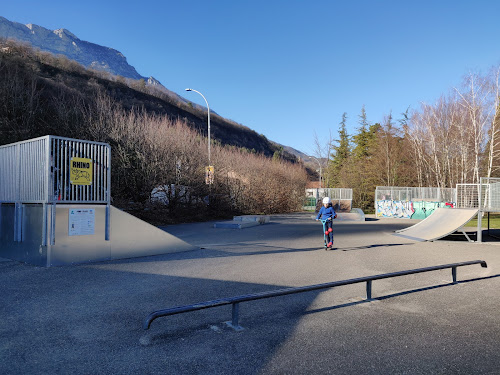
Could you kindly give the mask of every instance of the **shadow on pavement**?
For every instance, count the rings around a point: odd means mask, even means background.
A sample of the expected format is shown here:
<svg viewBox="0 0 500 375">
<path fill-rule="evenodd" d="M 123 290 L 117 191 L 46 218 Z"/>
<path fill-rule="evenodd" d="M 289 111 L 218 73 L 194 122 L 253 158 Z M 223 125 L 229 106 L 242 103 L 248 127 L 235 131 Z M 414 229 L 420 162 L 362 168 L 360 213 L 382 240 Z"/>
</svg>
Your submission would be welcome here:
<svg viewBox="0 0 500 375">
<path fill-rule="evenodd" d="M 416 243 L 400 243 L 396 244 L 376 244 L 364 246 L 355 247 L 339 249 L 339 250 L 346 251 L 362 250 L 367 249 L 379 247 L 383 247 L 400 246 L 414 245 Z"/>
<path fill-rule="evenodd" d="M 68 267 L 38 268 L 15 262 L 5 262 L 0 278 L 4 294 L 0 311 L 0 373 L 7 374 L 29 373 L 61 373 L 84 374 L 110 373 L 233 374 L 235 362 L 243 373 L 259 372 L 294 331 L 303 314 L 315 299 L 318 292 L 246 303 L 240 307 L 240 323 L 246 330 L 237 332 L 225 327 L 224 321 L 231 320 L 231 305 L 158 319 L 148 331 L 142 330 L 142 321 L 152 310 L 218 298 L 222 296 L 254 293 L 277 288 L 277 285 L 167 275 L 158 272 L 168 272 L 162 264 L 97 264 Z"/>
<path fill-rule="evenodd" d="M 408 290 L 378 297 L 374 297 L 370 300 L 364 299 L 357 301 L 342 304 L 323 308 L 319 309 L 310 310 L 304 313 L 304 315 L 333 310 L 346 307 L 354 306 L 375 301 L 381 301 L 392 298 L 435 289 L 461 284 L 477 281 L 485 280 L 500 277 L 500 274 L 459 281 L 455 285 L 451 282 L 437 285 Z"/>
</svg>

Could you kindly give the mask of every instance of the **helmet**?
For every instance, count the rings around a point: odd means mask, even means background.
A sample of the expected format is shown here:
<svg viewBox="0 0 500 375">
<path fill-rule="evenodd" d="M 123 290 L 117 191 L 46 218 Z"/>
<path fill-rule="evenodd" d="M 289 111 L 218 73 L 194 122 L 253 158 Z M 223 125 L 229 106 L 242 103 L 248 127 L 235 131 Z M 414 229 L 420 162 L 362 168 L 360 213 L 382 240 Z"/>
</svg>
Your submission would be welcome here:
<svg viewBox="0 0 500 375">
<path fill-rule="evenodd" d="M 324 197 L 322 202 L 324 203 L 322 204 L 329 204 L 330 202 L 330 198 L 328 197 Z"/>
</svg>

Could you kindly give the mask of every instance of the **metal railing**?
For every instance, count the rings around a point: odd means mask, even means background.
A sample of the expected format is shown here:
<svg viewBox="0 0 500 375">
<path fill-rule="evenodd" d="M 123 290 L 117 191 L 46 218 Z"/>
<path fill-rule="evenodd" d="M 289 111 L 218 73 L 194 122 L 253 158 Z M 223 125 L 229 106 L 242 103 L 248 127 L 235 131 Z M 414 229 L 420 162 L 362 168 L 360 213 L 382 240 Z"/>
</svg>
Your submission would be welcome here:
<svg viewBox="0 0 500 375">
<path fill-rule="evenodd" d="M 152 322 L 157 318 L 226 305 L 232 304 L 232 319 L 229 325 L 238 331 L 242 329 L 239 325 L 239 303 L 262 299 L 318 290 L 353 284 L 366 282 L 366 300 L 372 300 L 372 281 L 377 280 L 420 273 L 452 268 L 452 280 L 453 284 L 457 284 L 457 267 L 479 264 L 484 268 L 488 267 L 484 260 L 476 260 L 463 262 L 422 268 L 358 278 L 300 287 L 294 287 L 245 295 L 202 302 L 190 305 L 180 306 L 156 311 L 150 314 L 143 323 L 143 327 L 145 330 L 149 329 Z"/>
</svg>

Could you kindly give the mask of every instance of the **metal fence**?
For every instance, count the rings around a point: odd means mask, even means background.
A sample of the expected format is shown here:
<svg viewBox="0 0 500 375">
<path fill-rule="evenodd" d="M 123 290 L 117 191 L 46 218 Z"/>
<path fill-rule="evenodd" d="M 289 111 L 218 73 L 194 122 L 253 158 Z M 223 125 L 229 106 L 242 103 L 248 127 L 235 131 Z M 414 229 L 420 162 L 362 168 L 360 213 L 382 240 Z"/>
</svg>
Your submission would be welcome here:
<svg viewBox="0 0 500 375">
<path fill-rule="evenodd" d="M 22 142 L 0 146 L 0 202 L 10 202 L 14 203 L 24 201 L 32 203 L 39 203 L 46 202 L 48 185 L 47 160 L 46 150 L 47 150 L 48 139 L 45 137 Z"/>
<path fill-rule="evenodd" d="M 480 193 L 480 184 L 456 184 L 456 208 L 478 208 L 480 203 L 479 201 Z"/>
<path fill-rule="evenodd" d="M 306 194 L 305 207 L 316 207 L 318 201 L 325 197 L 329 197 L 331 200 L 333 205 L 338 204 L 342 209 L 349 210 L 352 208 L 352 203 L 353 189 L 349 188 L 317 188 L 313 189 L 306 189 Z"/>
<path fill-rule="evenodd" d="M 54 136 L 45 136 L 0 147 L 0 202 L 9 203 L 95 203 L 110 204 L 110 176 L 111 158 L 110 146 L 105 143 L 79 140 Z M 89 181 L 83 184 L 75 182 L 75 178 L 82 177 L 74 175 L 79 170 L 73 167 L 77 161 L 88 160 L 89 172 L 79 171 Z"/>
<path fill-rule="evenodd" d="M 480 185 L 477 185 L 480 192 L 480 198 L 478 207 L 484 212 L 500 212 L 500 178 L 494 178 L 480 177 Z"/>
<path fill-rule="evenodd" d="M 313 197 L 317 199 L 325 197 L 330 197 L 331 200 L 352 200 L 352 192 L 353 192 L 351 188 L 317 188 L 315 189 L 306 189 L 306 195 L 309 197 Z"/>
<path fill-rule="evenodd" d="M 456 189 L 452 188 L 426 187 L 403 187 L 381 186 L 376 186 L 375 199 L 377 201 L 381 200 L 404 201 L 421 201 L 444 202 L 455 202 L 456 196 Z"/>
</svg>

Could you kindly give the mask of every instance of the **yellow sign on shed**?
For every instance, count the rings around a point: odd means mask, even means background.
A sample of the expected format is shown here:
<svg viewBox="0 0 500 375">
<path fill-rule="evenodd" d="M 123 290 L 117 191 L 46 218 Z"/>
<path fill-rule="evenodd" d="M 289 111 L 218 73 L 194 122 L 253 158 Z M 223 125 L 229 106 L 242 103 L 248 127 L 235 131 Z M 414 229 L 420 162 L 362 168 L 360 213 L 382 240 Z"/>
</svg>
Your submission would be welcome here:
<svg viewBox="0 0 500 375">
<path fill-rule="evenodd" d="M 80 158 L 74 157 L 70 159 L 70 183 L 74 185 L 92 185 L 93 166 L 92 159 L 84 158 Z"/>
</svg>

